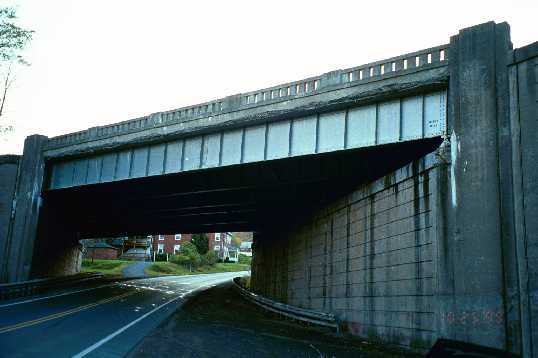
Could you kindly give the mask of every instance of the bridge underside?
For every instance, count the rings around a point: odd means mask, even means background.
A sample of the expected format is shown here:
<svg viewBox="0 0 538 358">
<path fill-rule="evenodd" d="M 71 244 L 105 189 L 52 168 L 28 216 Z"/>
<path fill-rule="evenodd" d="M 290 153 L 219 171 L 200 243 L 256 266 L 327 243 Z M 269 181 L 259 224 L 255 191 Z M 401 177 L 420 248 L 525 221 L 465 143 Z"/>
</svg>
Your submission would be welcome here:
<svg viewBox="0 0 538 358">
<path fill-rule="evenodd" d="M 62 230 L 77 234 L 78 238 L 159 233 L 233 231 L 255 231 L 274 226 L 275 221 L 283 225 L 344 194 L 358 185 L 378 178 L 434 150 L 442 143 L 440 137 L 366 149 L 346 151 L 231 166 L 200 171 L 150 177 L 109 183 L 46 191 L 43 195 L 44 207 L 42 225 L 48 236 L 61 240 L 55 233 L 59 225 L 53 218 L 61 218 Z"/>
</svg>

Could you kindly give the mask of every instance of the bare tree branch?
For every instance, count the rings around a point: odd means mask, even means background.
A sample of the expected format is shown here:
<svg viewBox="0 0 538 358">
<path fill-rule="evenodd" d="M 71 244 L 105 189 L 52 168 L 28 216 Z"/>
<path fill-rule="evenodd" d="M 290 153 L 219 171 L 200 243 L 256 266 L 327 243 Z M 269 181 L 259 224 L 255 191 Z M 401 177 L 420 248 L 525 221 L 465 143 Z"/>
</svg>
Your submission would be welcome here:
<svg viewBox="0 0 538 358">
<path fill-rule="evenodd" d="M 4 79 L 4 85 L 2 97 L 0 101 L 0 117 L 2 116 L 5 103 L 8 90 L 13 81 L 11 80 L 10 79 L 12 68 L 12 64 L 10 63 Z"/>
</svg>

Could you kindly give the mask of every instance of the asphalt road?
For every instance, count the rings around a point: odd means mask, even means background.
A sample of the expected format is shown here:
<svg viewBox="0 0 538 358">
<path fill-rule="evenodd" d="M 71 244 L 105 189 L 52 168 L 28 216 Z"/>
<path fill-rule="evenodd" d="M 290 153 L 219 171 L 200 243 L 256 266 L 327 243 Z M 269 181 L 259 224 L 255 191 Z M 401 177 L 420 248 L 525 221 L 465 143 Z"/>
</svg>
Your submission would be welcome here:
<svg viewBox="0 0 538 358">
<path fill-rule="evenodd" d="M 147 335 L 184 303 L 193 293 L 230 280 L 243 274 L 239 272 L 183 276 L 173 276 L 126 281 L 82 289 L 76 291 L 0 304 L 0 357 L 29 357 L 33 356 L 70 357 L 118 357 L 125 356 Z"/>
</svg>

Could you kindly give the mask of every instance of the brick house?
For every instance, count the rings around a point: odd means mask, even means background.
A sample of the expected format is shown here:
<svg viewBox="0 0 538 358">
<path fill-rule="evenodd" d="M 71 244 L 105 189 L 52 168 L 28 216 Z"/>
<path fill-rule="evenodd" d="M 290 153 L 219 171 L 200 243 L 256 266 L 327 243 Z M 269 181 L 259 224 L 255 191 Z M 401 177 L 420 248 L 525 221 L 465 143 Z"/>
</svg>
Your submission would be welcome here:
<svg viewBox="0 0 538 358">
<path fill-rule="evenodd" d="M 104 242 L 95 242 L 85 247 L 84 257 L 88 259 L 94 258 L 92 259 L 117 259 L 120 253 L 119 249 Z"/>
<path fill-rule="evenodd" d="M 171 235 L 152 235 L 147 237 L 152 239 L 152 248 L 155 253 L 160 254 L 174 254 L 180 251 L 181 245 L 192 240 L 192 234 L 175 234 Z M 209 250 L 216 251 L 220 259 L 224 260 L 225 258 L 230 256 L 229 251 L 234 249 L 231 248 L 231 241 L 229 233 L 206 233 L 208 238 Z"/>
</svg>

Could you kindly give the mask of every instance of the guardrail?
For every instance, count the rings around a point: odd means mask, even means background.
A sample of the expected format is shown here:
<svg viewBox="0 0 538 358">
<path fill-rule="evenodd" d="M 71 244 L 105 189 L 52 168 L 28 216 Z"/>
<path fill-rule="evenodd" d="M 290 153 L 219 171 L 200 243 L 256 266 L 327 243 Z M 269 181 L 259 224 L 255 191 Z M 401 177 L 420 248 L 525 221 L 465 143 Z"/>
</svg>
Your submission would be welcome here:
<svg viewBox="0 0 538 358">
<path fill-rule="evenodd" d="M 102 277 L 104 275 L 97 273 L 91 273 L 87 274 L 80 274 L 62 277 L 42 279 L 38 279 L 21 282 L 4 284 L 0 284 L 0 300 L 5 300 L 34 295 L 52 289 L 73 285 L 73 284 L 95 279 Z"/>
<path fill-rule="evenodd" d="M 267 310 L 274 312 L 287 317 L 301 321 L 334 329 L 338 332 L 339 330 L 339 326 L 333 314 L 309 310 L 289 305 L 266 298 L 251 292 L 242 287 L 239 282 L 240 278 L 237 277 L 233 279 L 234 287 L 243 297 Z"/>
</svg>

